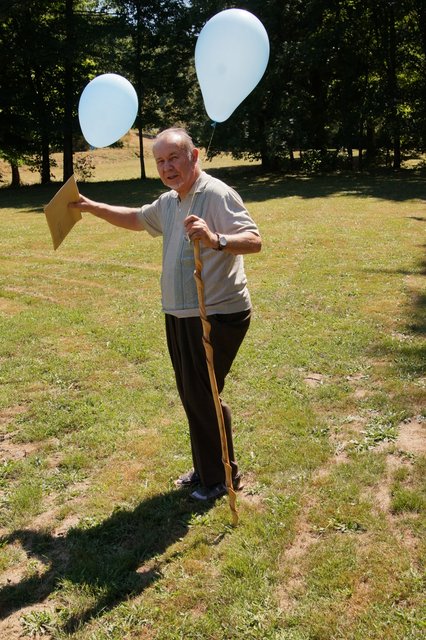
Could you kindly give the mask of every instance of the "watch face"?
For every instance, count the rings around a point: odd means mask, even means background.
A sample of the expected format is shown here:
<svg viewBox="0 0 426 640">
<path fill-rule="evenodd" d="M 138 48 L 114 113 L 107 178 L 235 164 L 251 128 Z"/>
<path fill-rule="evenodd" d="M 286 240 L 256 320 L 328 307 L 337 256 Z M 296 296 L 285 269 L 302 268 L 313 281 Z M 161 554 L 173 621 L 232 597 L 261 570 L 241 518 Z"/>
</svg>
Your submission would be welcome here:
<svg viewBox="0 0 426 640">
<path fill-rule="evenodd" d="M 227 243 L 227 241 L 225 237 L 224 236 L 220 236 L 219 240 L 219 244 L 222 248 L 226 247 Z"/>
</svg>

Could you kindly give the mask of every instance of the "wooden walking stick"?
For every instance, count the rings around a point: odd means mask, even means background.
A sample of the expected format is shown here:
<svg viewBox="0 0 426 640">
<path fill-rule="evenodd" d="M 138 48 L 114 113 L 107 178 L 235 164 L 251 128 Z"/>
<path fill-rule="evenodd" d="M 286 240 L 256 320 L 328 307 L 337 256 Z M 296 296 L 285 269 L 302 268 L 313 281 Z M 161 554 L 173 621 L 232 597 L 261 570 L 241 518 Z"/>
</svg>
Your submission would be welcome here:
<svg viewBox="0 0 426 640">
<path fill-rule="evenodd" d="M 232 470 L 229 459 L 229 455 L 226 432 L 222 407 L 220 401 L 216 378 L 214 368 L 214 357 L 213 348 L 210 339 L 210 334 L 211 326 L 207 317 L 204 298 L 204 285 L 201 274 L 203 265 L 201 257 L 199 240 L 197 238 L 194 242 L 194 249 L 195 269 L 194 273 L 197 289 L 200 316 L 202 324 L 203 334 L 202 339 L 206 355 L 206 359 L 212 393 L 214 401 L 216 412 L 220 436 L 222 453 L 222 460 L 225 470 L 226 484 L 232 516 L 232 523 L 235 527 L 238 523 L 238 514 L 236 508 L 236 494 L 233 487 L 232 476 Z"/>
</svg>

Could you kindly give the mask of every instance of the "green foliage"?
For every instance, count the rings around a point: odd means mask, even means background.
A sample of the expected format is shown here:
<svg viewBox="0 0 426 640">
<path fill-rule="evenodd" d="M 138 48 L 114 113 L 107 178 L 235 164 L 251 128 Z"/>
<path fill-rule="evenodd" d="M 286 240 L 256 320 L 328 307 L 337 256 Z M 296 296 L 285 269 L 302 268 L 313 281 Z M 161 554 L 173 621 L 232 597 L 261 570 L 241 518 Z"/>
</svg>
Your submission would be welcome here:
<svg viewBox="0 0 426 640">
<path fill-rule="evenodd" d="M 31 637 L 37 637 L 49 634 L 55 629 L 54 621 L 54 617 L 49 611 L 35 611 L 24 615 L 22 618 L 22 627 L 24 632 Z"/>
<path fill-rule="evenodd" d="M 295 170 L 298 165 L 294 156 L 294 150 L 308 151 L 306 168 L 330 170 L 329 162 L 323 163 L 328 150 L 348 150 L 348 166 L 353 166 L 352 149 L 365 150 L 365 157 L 360 153 L 359 166 L 379 163 L 379 149 L 388 154 L 385 162 L 400 168 L 400 149 L 425 148 L 425 112 L 423 99 L 426 55 L 423 27 L 425 15 L 423 3 L 366 2 L 362 0 L 345 0 L 333 3 L 321 0 L 283 2 L 247 0 L 239 6 L 253 12 L 265 24 L 271 43 L 271 54 L 268 69 L 260 84 L 229 119 L 218 127 L 211 153 L 224 150 L 261 159 L 265 168 Z M 202 140 L 207 143 L 208 129 L 204 127 Z"/>
<path fill-rule="evenodd" d="M 76 178 L 79 182 L 84 182 L 94 177 L 95 169 L 95 161 L 93 155 L 87 154 L 76 159 L 74 166 L 74 171 Z"/>
<path fill-rule="evenodd" d="M 381 165 L 399 169 L 406 151 L 424 151 L 426 131 L 425 82 L 426 50 L 424 28 L 426 17 L 424 3 L 419 0 L 405 2 L 342 0 L 331 3 L 326 0 L 245 0 L 238 6 L 253 12 L 265 24 L 271 44 L 270 61 L 264 78 L 228 120 L 216 127 L 209 153 L 211 157 L 227 150 L 238 157 L 260 159 L 265 169 L 313 172 Z M 122 74 L 134 83 L 141 104 L 136 122 L 139 133 L 177 124 L 186 125 L 199 143 L 207 147 L 213 133 L 204 108 L 194 66 L 194 49 L 198 33 L 211 16 L 231 5 L 223 0 L 163 2 L 84 0 L 47 3 L 35 0 L 11 3 L 0 13 L 0 52 L 3 63 L 0 81 L 0 157 L 13 165 L 17 182 L 20 162 L 39 156 L 42 182 L 50 182 L 50 153 L 61 149 L 70 162 L 71 144 L 78 146 L 77 102 L 86 83 L 98 74 L 111 71 Z M 140 157 L 141 177 L 145 177 L 144 156 Z M 22 42 L 32 42 L 31 47 L 21 47 Z"/>
</svg>

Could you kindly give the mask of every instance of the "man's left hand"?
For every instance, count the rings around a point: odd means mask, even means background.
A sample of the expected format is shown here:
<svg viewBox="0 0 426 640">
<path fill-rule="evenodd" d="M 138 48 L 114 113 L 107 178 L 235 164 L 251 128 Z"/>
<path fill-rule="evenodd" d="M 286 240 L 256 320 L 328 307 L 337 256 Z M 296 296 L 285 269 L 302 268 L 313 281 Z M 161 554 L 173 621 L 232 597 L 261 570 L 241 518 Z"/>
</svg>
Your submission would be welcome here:
<svg viewBox="0 0 426 640">
<path fill-rule="evenodd" d="M 217 234 L 211 231 L 204 219 L 198 217 L 194 215 L 189 215 L 184 221 L 185 232 L 191 241 L 198 240 L 205 246 L 213 249 L 217 247 L 218 243 Z"/>
</svg>

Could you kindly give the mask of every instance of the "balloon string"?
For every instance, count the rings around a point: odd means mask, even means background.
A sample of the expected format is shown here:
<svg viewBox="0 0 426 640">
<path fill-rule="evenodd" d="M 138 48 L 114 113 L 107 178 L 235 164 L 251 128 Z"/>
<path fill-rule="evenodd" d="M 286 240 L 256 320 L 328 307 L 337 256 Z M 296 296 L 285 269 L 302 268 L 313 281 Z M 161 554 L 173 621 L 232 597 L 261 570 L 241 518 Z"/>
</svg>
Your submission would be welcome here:
<svg viewBox="0 0 426 640">
<path fill-rule="evenodd" d="M 205 155 L 206 157 L 206 159 L 208 159 L 208 155 L 213 138 L 215 131 L 217 122 L 212 122 L 212 132 Z"/>
</svg>

